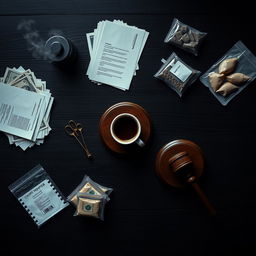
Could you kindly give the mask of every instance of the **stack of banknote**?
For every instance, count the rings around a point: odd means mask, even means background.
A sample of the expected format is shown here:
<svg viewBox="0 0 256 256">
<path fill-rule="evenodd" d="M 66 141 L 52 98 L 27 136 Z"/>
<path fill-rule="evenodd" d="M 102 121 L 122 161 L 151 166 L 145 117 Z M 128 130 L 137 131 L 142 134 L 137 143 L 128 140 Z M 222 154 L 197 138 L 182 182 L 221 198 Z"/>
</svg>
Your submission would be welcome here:
<svg viewBox="0 0 256 256">
<path fill-rule="evenodd" d="M 12 119 L 12 124 L 15 120 L 15 125 L 12 126 L 16 129 L 19 128 L 20 130 L 24 129 L 24 131 L 24 136 L 18 136 L 13 133 L 5 133 L 8 138 L 10 144 L 14 144 L 25 150 L 34 146 L 35 145 L 39 145 L 43 143 L 45 138 L 51 130 L 49 124 L 51 108 L 53 103 L 54 98 L 51 95 L 50 91 L 46 87 L 46 82 L 40 79 L 36 78 L 35 74 L 29 69 L 25 70 L 23 67 L 15 68 L 11 68 L 7 67 L 3 77 L 0 80 L 1 84 L 19 88 L 35 93 L 40 95 L 41 98 L 40 105 L 38 105 L 37 109 L 31 109 L 31 113 L 37 111 L 37 115 L 34 121 L 36 123 L 33 136 L 29 139 L 26 138 L 26 129 L 24 127 L 24 120 L 21 118 Z M 26 100 L 24 98 L 24 105 L 26 104 Z M 35 94 L 30 94 L 30 96 Z"/>
</svg>

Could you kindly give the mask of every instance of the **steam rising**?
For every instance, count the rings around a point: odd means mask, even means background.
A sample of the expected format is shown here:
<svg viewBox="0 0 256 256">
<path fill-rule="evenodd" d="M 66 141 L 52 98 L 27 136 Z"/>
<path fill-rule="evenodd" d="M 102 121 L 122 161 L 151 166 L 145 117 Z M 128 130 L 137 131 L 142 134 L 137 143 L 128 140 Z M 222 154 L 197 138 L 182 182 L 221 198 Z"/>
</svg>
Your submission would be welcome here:
<svg viewBox="0 0 256 256">
<path fill-rule="evenodd" d="M 23 20 L 19 25 L 18 23 L 17 29 L 22 33 L 23 37 L 26 41 L 28 46 L 28 50 L 31 52 L 33 57 L 37 59 L 49 60 L 51 56 L 50 57 L 50 52 L 46 51 L 45 46 L 46 40 L 41 37 L 39 32 L 36 28 L 34 20 Z M 63 35 L 63 34 L 60 30 L 54 29 L 49 31 L 48 36 L 51 37 L 55 35 Z"/>
</svg>

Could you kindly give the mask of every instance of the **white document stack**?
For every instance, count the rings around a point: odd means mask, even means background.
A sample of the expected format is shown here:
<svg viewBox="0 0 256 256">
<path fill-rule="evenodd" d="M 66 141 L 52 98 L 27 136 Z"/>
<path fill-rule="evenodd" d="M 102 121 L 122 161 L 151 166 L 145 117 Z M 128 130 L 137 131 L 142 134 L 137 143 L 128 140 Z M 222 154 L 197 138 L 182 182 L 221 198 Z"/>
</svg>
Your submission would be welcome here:
<svg viewBox="0 0 256 256">
<path fill-rule="evenodd" d="M 96 29 L 91 33 L 87 33 L 87 41 L 91 59 L 88 67 L 87 74 L 90 80 L 99 85 L 102 84 L 106 84 L 122 90 L 128 90 L 133 76 L 136 75 L 136 70 L 139 70 L 138 63 L 149 34 L 150 33 L 146 31 L 133 26 L 128 25 L 122 21 L 118 20 L 114 20 L 113 22 L 109 21 L 100 21 L 98 24 Z"/>
<path fill-rule="evenodd" d="M 10 143 L 20 147 L 24 150 L 33 146 L 42 144 L 44 142 L 44 138 L 48 135 L 51 130 L 49 125 L 50 113 L 54 98 L 51 95 L 50 91 L 46 87 L 46 82 L 35 77 L 34 73 L 30 69 L 26 70 L 22 67 L 17 68 L 7 68 L 5 72 L 4 77 L 0 78 L 0 130 L 4 132 L 8 138 Z"/>
</svg>

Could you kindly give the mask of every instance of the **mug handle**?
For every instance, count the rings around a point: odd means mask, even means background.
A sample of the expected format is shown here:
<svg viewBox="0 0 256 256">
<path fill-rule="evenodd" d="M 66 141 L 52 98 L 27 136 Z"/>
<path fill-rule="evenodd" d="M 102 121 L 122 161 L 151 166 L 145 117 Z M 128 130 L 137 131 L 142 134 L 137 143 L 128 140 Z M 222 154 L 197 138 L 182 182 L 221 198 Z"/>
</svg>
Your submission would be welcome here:
<svg viewBox="0 0 256 256">
<path fill-rule="evenodd" d="M 139 137 L 135 142 L 138 146 L 143 147 L 145 146 L 145 144 Z"/>
</svg>

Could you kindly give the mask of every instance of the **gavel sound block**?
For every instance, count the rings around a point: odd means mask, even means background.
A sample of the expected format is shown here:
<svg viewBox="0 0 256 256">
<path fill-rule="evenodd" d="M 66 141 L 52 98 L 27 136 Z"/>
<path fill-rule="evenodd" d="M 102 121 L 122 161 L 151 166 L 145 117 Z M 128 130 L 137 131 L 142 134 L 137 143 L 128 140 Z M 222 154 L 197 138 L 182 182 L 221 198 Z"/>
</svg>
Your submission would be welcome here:
<svg viewBox="0 0 256 256">
<path fill-rule="evenodd" d="M 190 185 L 194 189 L 205 206 L 208 210 L 211 215 L 215 215 L 216 211 L 209 201 L 206 196 L 197 183 L 198 179 L 202 175 L 204 166 L 204 161 L 202 152 L 199 146 L 191 141 L 187 140 L 176 140 L 167 144 L 161 148 L 157 155 L 156 162 L 156 172 L 161 179 L 163 181 L 169 185 L 174 187 L 181 188 Z"/>
</svg>

